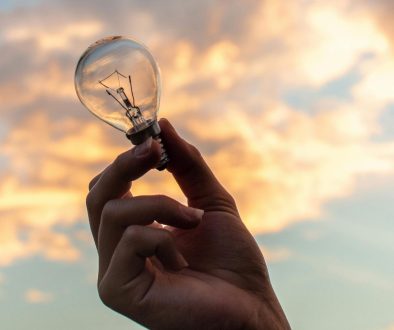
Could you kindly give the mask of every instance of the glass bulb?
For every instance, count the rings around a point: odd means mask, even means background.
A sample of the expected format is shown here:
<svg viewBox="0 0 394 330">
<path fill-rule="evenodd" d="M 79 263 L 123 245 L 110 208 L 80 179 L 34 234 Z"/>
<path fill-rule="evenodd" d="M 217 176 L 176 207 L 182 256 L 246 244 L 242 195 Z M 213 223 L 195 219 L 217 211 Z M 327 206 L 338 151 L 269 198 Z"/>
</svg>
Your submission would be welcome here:
<svg viewBox="0 0 394 330">
<path fill-rule="evenodd" d="M 136 41 L 120 36 L 115 36 L 102 39 L 91 45 L 82 55 L 77 65 L 75 73 L 75 86 L 77 94 L 81 102 L 89 111 L 102 120 L 117 129 L 123 131 L 133 144 L 138 145 L 150 137 L 156 138 L 161 144 L 160 133 L 160 128 L 157 122 L 157 114 L 159 107 L 161 90 L 160 71 L 156 61 L 146 47 Z M 168 160 L 167 155 L 163 147 L 162 158 L 157 169 L 164 169 Z"/>
</svg>

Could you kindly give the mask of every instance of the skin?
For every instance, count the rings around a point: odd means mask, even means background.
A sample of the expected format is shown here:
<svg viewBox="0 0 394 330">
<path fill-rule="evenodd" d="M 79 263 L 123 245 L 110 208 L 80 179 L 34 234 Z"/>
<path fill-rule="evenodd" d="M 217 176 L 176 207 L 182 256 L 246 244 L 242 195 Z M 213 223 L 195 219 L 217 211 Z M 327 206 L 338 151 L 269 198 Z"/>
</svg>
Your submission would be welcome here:
<svg viewBox="0 0 394 330">
<path fill-rule="evenodd" d="M 108 307 L 151 329 L 291 329 L 271 285 L 263 256 L 255 241 L 241 220 L 234 200 L 217 180 L 195 147 L 189 144 L 178 135 L 166 119 L 159 121 L 162 131 L 161 135 L 170 159 L 168 168 L 188 200 L 188 207 L 166 196 L 131 196 L 131 183 L 156 166 L 160 158 L 160 147 L 156 141 L 149 140 L 145 143 L 118 156 L 113 163 L 91 181 L 86 203 L 92 232 L 99 256 L 98 291 L 101 299 Z"/>
</svg>

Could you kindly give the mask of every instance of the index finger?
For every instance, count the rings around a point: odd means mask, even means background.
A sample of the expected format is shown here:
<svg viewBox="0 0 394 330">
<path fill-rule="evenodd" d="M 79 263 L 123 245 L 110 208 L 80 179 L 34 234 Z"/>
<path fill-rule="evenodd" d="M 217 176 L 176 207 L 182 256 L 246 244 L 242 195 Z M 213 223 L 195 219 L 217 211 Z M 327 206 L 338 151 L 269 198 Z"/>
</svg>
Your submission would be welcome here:
<svg viewBox="0 0 394 330">
<path fill-rule="evenodd" d="M 160 145 L 155 141 L 150 138 L 142 144 L 119 155 L 111 165 L 106 168 L 88 194 L 86 200 L 88 214 L 91 230 L 97 247 L 98 232 L 100 224 L 101 214 L 105 204 L 110 200 L 120 198 L 128 192 L 131 186 L 131 181 L 135 180 L 156 166 L 160 159 L 161 149 Z"/>
</svg>

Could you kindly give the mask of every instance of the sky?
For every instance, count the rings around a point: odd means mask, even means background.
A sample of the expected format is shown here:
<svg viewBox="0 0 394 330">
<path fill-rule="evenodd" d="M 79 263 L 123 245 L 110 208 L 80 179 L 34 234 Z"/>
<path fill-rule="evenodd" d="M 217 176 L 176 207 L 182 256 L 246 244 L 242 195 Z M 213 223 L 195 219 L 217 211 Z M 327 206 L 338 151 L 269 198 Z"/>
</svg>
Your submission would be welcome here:
<svg viewBox="0 0 394 330">
<path fill-rule="evenodd" d="M 258 242 L 267 261 L 273 284 L 293 329 L 329 329 L 394 330 L 394 204 L 392 190 L 394 178 L 394 6 L 391 0 L 286 0 L 229 0 L 151 1 L 1 0 L 0 5 L 0 315 L 1 329 L 141 329 L 138 325 L 104 307 L 96 292 L 97 257 L 88 227 L 85 203 L 88 181 L 131 144 L 123 134 L 95 118 L 80 104 L 74 90 L 74 70 L 80 55 L 91 43 L 105 36 L 124 35 L 142 41 L 151 51 L 161 68 L 163 89 L 159 116 L 167 117 L 184 137 L 199 148 L 212 169 L 237 201 L 243 220 Z M 153 171 L 134 185 L 136 194 L 165 193 L 185 203 L 184 198 L 168 173 Z"/>
</svg>

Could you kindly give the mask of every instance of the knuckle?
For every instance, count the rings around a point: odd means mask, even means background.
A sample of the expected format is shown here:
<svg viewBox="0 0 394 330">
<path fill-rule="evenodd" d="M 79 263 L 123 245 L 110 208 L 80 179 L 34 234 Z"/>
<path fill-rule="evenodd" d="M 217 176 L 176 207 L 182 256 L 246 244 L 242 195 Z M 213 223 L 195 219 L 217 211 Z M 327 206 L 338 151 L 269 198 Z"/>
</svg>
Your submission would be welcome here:
<svg viewBox="0 0 394 330">
<path fill-rule="evenodd" d="M 165 246 L 168 246 L 173 244 L 173 238 L 170 232 L 166 230 L 161 230 L 161 244 Z"/>
<path fill-rule="evenodd" d="M 94 202 L 95 200 L 94 195 L 91 190 L 87 195 L 86 198 L 86 205 L 88 212 L 92 210 L 93 208 Z"/>
<path fill-rule="evenodd" d="M 103 204 L 103 202 L 99 197 L 98 193 L 94 190 L 96 189 L 94 188 L 87 194 L 86 199 L 86 207 L 89 218 L 92 214 L 93 215 L 97 216 L 97 210 L 98 212 L 101 208 Z"/>
<path fill-rule="evenodd" d="M 105 222 L 106 222 L 113 218 L 116 210 L 116 202 L 113 200 L 109 200 L 104 206 L 101 215 L 101 220 Z"/>
<path fill-rule="evenodd" d="M 116 295 L 115 290 L 112 288 L 103 280 L 99 285 L 98 288 L 98 294 L 100 298 L 100 299 L 106 306 L 111 307 L 113 303 L 114 299 Z"/>
<path fill-rule="evenodd" d="M 173 199 L 165 195 L 160 194 L 158 195 L 152 196 L 154 201 L 154 205 L 156 205 L 155 211 L 155 215 L 161 219 L 167 219 L 172 215 L 177 212 L 176 203 Z"/>
<path fill-rule="evenodd" d="M 237 208 L 235 199 L 234 198 L 234 197 L 223 188 L 223 190 L 214 198 L 217 202 L 219 204 L 230 209 L 235 209 Z"/>
<path fill-rule="evenodd" d="M 128 226 L 123 235 L 127 241 L 132 242 L 133 242 L 140 238 L 141 234 L 141 226 L 133 225 L 129 226 L 129 228 Z"/>
<path fill-rule="evenodd" d="M 97 182 L 99 178 L 99 175 L 95 177 L 90 181 L 88 186 L 89 190 L 90 191 L 94 186 Z"/>
<path fill-rule="evenodd" d="M 233 196 L 227 192 L 225 194 L 225 198 L 231 206 L 236 206 L 236 202 Z"/>
<path fill-rule="evenodd" d="M 124 158 L 125 160 L 125 154 L 119 154 L 115 159 L 112 164 L 112 166 L 115 172 L 122 174 L 125 172 L 125 163 Z"/>
<path fill-rule="evenodd" d="M 88 187 L 89 191 L 92 189 L 96 182 L 95 178 L 94 178 L 89 182 Z"/>
<path fill-rule="evenodd" d="M 156 195 L 154 197 L 158 204 L 160 204 L 160 206 L 162 206 L 171 202 L 171 200 L 168 196 L 160 194 Z"/>
<path fill-rule="evenodd" d="M 239 216 L 235 199 L 231 196 L 228 192 L 224 191 L 212 199 L 215 201 L 217 208 L 218 206 L 224 211 L 226 211 L 231 213 L 237 216 Z"/>
<path fill-rule="evenodd" d="M 201 158 L 202 156 L 200 151 L 193 145 L 189 143 L 190 144 L 188 144 L 191 155 L 193 155 L 193 157 L 197 158 Z"/>
<path fill-rule="evenodd" d="M 112 164 L 114 168 L 115 167 L 119 167 L 122 163 L 122 154 L 119 154 L 114 160 Z"/>
</svg>

